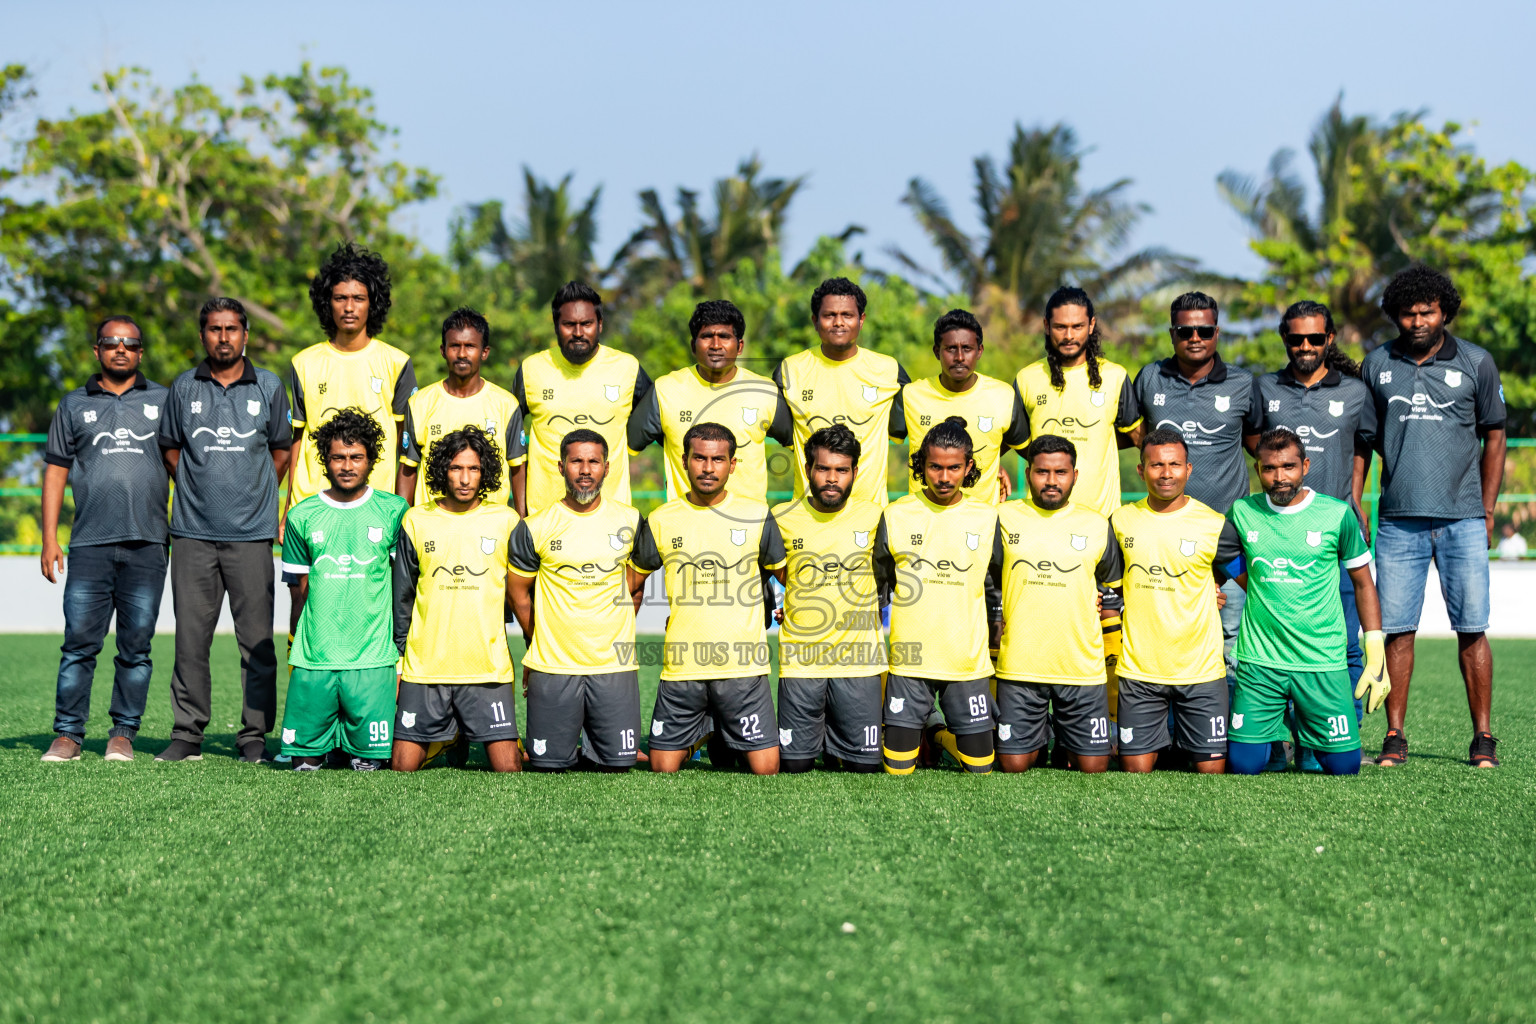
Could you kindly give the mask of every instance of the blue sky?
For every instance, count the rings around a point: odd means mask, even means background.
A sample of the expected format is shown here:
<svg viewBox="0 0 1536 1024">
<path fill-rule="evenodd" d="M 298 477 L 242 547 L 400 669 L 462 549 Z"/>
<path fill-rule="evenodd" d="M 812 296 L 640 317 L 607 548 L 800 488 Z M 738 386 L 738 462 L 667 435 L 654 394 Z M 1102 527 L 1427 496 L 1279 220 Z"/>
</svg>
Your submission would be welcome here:
<svg viewBox="0 0 1536 1024">
<path fill-rule="evenodd" d="M 380 117 L 399 128 L 398 157 L 441 174 L 444 197 L 415 209 L 401 225 L 440 247 L 452 209 L 468 201 L 518 198 L 523 163 L 551 180 L 573 170 L 582 192 L 602 183 L 600 258 L 606 259 L 638 223 L 637 190 L 654 185 L 669 199 L 679 184 L 702 189 L 756 151 L 771 175 L 810 175 L 788 221 L 786 253 L 795 258 L 818 236 L 857 222 L 869 232 L 857 243 L 877 265 L 890 244 L 937 263 L 899 198 L 913 174 L 932 181 L 971 226 L 971 160 L 985 151 L 1000 156 L 1013 124 L 1069 122 L 1094 150 L 1085 165 L 1088 186 L 1132 177 L 1132 196 L 1154 207 L 1134 241 L 1194 254 L 1219 272 L 1254 273 L 1243 227 L 1216 195 L 1214 177 L 1227 166 L 1257 174 L 1280 145 L 1303 149 L 1310 127 L 1342 89 L 1347 111 L 1385 114 L 1428 107 L 1432 119 L 1475 123 L 1469 137 L 1489 160 L 1536 162 L 1536 112 L 1528 70 L 1536 7 L 1528 2 L 1394 3 L 965 3 L 634 3 L 191 4 L 21 3 L 10 0 L 0 60 L 27 62 L 39 73 L 36 113 L 51 116 L 91 105 L 90 80 L 104 68 L 137 63 L 172 85 L 195 73 L 215 87 L 232 87 L 242 75 L 290 69 L 306 57 L 319 64 L 341 63 L 375 91 Z"/>
</svg>

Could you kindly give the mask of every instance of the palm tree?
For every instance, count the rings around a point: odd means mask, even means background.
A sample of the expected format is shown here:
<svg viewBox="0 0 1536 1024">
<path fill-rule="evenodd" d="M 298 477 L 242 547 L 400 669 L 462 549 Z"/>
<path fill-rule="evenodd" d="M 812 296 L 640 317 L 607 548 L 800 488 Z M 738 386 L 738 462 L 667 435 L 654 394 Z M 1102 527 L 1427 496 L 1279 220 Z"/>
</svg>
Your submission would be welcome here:
<svg viewBox="0 0 1536 1024">
<path fill-rule="evenodd" d="M 594 281 L 601 275 L 593 257 L 601 186 L 595 188 L 578 206 L 571 192 L 572 174 L 568 174 L 554 186 L 539 179 L 525 165 L 522 218 L 509 228 L 504 218 L 503 204 L 498 199 L 468 206 L 464 215 L 455 222 L 451 249 L 455 262 L 462 267 L 480 257 L 509 270 L 515 287 L 545 301 L 570 279 Z"/>
<path fill-rule="evenodd" d="M 717 180 L 713 187 L 713 218 L 707 220 L 699 209 L 699 192 L 681 187 L 677 190 L 678 218 L 671 220 L 656 189 L 646 189 L 639 194 L 643 223 L 615 254 L 607 273 L 617 276 L 621 292 L 640 301 L 652 299 L 684 281 L 700 296 L 718 293 L 719 279 L 747 258 L 761 263 L 779 243 L 788 206 L 805 182 L 804 176 L 791 179 L 774 178 L 760 179 L 762 164 L 756 155 L 742 161 L 733 176 Z"/>
<path fill-rule="evenodd" d="M 1125 198 L 1132 182 L 1123 178 L 1101 188 L 1085 191 L 1079 181 L 1083 150 L 1072 128 L 1064 124 L 1027 130 L 1016 123 L 1006 165 L 1000 169 L 988 154 L 975 158 L 976 201 L 983 232 L 973 237 L 959 227 L 936 189 L 922 178 L 912 178 L 901 201 L 911 209 L 939 253 L 945 269 L 984 314 L 1030 330 L 1038 323 L 1047 296 L 1064 282 L 1078 285 L 1093 293 L 1101 320 L 1134 313 L 1141 295 L 1175 274 L 1193 271 L 1193 261 L 1156 247 L 1125 253 L 1135 226 L 1150 207 Z M 902 265 L 952 291 L 953 285 L 900 250 L 890 252 Z"/>
</svg>

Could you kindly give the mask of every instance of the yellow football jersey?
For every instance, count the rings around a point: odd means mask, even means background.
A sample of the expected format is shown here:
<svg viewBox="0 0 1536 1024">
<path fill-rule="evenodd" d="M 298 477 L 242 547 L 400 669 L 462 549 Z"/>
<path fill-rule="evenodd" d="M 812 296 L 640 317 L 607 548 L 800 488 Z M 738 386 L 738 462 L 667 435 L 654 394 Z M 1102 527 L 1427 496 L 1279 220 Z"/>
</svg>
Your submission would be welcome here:
<svg viewBox="0 0 1536 1024">
<path fill-rule="evenodd" d="M 973 447 L 972 454 L 980 475 L 976 484 L 966 490 L 967 496 L 995 505 L 999 503 L 998 470 L 1004 449 L 1021 447 L 1028 441 L 1029 423 L 1016 392 L 1010 385 L 989 376 L 977 374 L 977 380 L 969 390 L 957 393 L 946 390 L 936 376 L 904 385 L 897 402 L 901 405 L 910 450 L 916 450 L 929 430 L 951 416 L 959 416 L 965 419 Z M 907 473 L 908 491 L 923 487 Z"/>
<path fill-rule="evenodd" d="M 1001 504 L 993 557 L 1000 566 L 1004 626 L 996 669 L 997 678 L 1011 681 L 1067 685 L 1098 685 L 1106 682 L 1105 655 L 1097 601 L 1097 586 L 1120 586 L 1122 573 L 1120 550 L 1106 517 L 1073 503 L 1053 511 L 1042 510 L 1028 497 Z"/>
<path fill-rule="evenodd" d="M 880 545 L 881 506 L 853 497 L 835 513 L 817 511 L 806 498 L 777 505 L 773 510 L 788 559 L 780 639 L 780 678 L 856 677 L 882 674 L 889 666 L 880 615 L 880 583 L 875 574 L 873 555 Z"/>
<path fill-rule="evenodd" d="M 1117 670 L 1120 677 L 1156 684 L 1179 685 L 1199 683 L 1223 678 L 1226 672 L 1213 566 L 1225 566 L 1242 556 L 1235 531 L 1224 516 L 1194 498 L 1176 511 L 1157 513 L 1143 500 L 1121 507 L 1110 517 L 1124 561 L 1122 651 Z"/>
<path fill-rule="evenodd" d="M 565 498 L 565 482 L 559 471 L 561 441 L 568 432 L 582 427 L 601 433 L 608 445 L 609 469 L 603 485 L 603 496 L 627 504 L 630 500 L 629 459 L 627 444 L 627 425 L 632 410 L 650 388 L 650 380 L 635 358 L 604 343 L 585 364 L 572 364 L 562 354 L 555 344 L 522 360 L 512 390 L 523 409 L 527 456 L 526 501 L 529 515 Z"/>
<path fill-rule="evenodd" d="M 399 426 L 406 413 L 408 400 L 416 391 L 416 378 L 410 358 L 403 351 L 375 338 L 359 352 L 342 352 L 327 341 L 310 346 L 293 357 L 290 375 L 293 427 L 303 429 L 302 445 L 294 453 L 293 490 L 290 507 L 329 486 L 313 439 L 315 431 L 343 407 L 358 406 L 371 415 L 383 429 L 386 444 L 368 479 L 370 486 L 393 493 L 397 468 L 397 456 L 401 449 Z"/>
<path fill-rule="evenodd" d="M 998 516 L 997 507 L 969 498 L 950 506 L 937 506 L 920 490 L 892 502 L 883 514 L 884 543 L 875 558 L 890 563 L 895 585 L 891 614 L 891 672 L 907 676 L 945 682 L 973 680 L 992 676 L 984 592 Z"/>
<path fill-rule="evenodd" d="M 487 495 L 485 501 L 508 505 L 511 492 L 509 468 L 526 461 L 526 451 L 522 435 L 522 413 L 515 398 L 506 390 L 487 380 L 475 395 L 463 398 L 450 395 L 440 380 L 422 389 L 410 398 L 402 430 L 402 464 L 421 467 L 416 479 L 414 504 L 423 504 L 428 498 L 424 463 L 430 453 L 431 445 L 452 431 L 471 425 L 482 428 L 502 450 L 506 462 L 499 487 Z"/>
<path fill-rule="evenodd" d="M 576 512 L 560 501 L 528 517 L 513 533 L 510 572 L 538 580 L 534 590 L 534 635 L 524 659 L 525 666 L 550 674 L 579 675 L 635 671 L 635 612 L 625 576 L 640 524 L 640 514 L 634 507 L 603 497 L 595 510 Z"/>
<path fill-rule="evenodd" d="M 1101 385 L 1097 390 L 1090 387 L 1087 364 L 1063 369 L 1065 385 L 1060 391 L 1052 387 L 1048 363 L 1042 359 L 1022 368 L 1014 381 L 1029 421 L 1030 438 L 1050 433 L 1070 440 L 1077 449 L 1076 466 L 1079 475 L 1072 494 L 1073 503 L 1093 509 L 1107 517 L 1122 504 L 1117 432 L 1130 432 L 1141 419 L 1130 379 L 1124 368 L 1114 362 L 1099 360 Z"/>
<path fill-rule="evenodd" d="M 511 537 L 521 518 L 509 506 L 483 502 L 466 513 L 453 513 L 433 502 L 408 509 L 403 518 L 395 555 L 395 636 L 405 641 L 402 669 L 404 681 L 427 684 L 463 684 L 513 681 L 515 672 L 505 629 L 506 585 Z"/>
<path fill-rule="evenodd" d="M 662 680 L 713 680 L 767 675 L 770 670 L 766 640 L 765 603 L 762 573 L 785 565 L 785 556 L 778 528 L 764 502 L 729 493 L 718 506 L 696 507 L 685 497 L 669 501 L 654 511 L 644 522 L 632 557 L 636 567 L 645 573 L 663 569 L 669 612 L 663 647 Z"/>
<path fill-rule="evenodd" d="M 694 365 L 660 376 L 629 420 L 628 446 L 631 456 L 639 455 L 650 443 L 663 442 L 668 500 L 682 496 L 690 489 L 682 452 L 682 439 L 693 424 L 713 421 L 729 428 L 737 439 L 736 466 L 729 480 L 729 491 L 766 502 L 768 482 L 765 438 L 771 437 L 783 446 L 793 445 L 792 424 L 787 403 L 772 380 L 738 366 L 732 380 L 716 385 L 704 380 Z"/>
<path fill-rule="evenodd" d="M 884 506 L 888 500 L 886 477 L 889 439 L 902 439 L 906 431 L 894 412 L 896 394 L 911 380 L 904 369 L 890 356 L 860 348 L 851 359 L 839 362 L 827 358 L 817 345 L 783 359 L 773 377 L 783 392 L 792 416 L 794 432 L 794 497 L 804 497 L 807 484 L 803 455 L 806 441 L 819 428 L 842 422 L 853 431 L 861 444 L 860 469 L 851 496 Z"/>
</svg>

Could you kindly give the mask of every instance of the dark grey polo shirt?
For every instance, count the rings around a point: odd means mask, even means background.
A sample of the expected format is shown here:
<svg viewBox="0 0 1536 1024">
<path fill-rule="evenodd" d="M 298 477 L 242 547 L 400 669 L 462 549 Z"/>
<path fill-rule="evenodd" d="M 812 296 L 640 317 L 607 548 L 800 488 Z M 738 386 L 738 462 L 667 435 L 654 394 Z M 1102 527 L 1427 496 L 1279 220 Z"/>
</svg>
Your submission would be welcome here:
<svg viewBox="0 0 1536 1024">
<path fill-rule="evenodd" d="M 1344 375 L 1331 368 L 1322 380 L 1308 388 L 1297 381 L 1289 365 L 1279 371 L 1256 377 L 1254 404 L 1261 418 L 1261 430 L 1286 427 L 1299 435 L 1311 464 L 1305 481 L 1313 490 L 1353 505 L 1353 456 L 1367 453 L 1374 449 L 1377 430 L 1376 410 L 1370 391 L 1360 379 Z"/>
<path fill-rule="evenodd" d="M 44 457 L 47 464 L 68 468 L 75 508 L 70 547 L 133 542 L 164 543 L 167 539 L 168 476 L 156 441 L 168 389 L 138 374 L 132 386 L 121 397 L 100 387 L 101 374 L 94 374 L 87 383 L 62 397 L 51 422 Z"/>
<path fill-rule="evenodd" d="M 1382 458 L 1380 515 L 1401 517 L 1480 518 L 1484 516 L 1480 477 L 1481 433 L 1503 427 L 1507 418 L 1502 386 L 1492 357 L 1481 348 L 1447 333 L 1437 355 L 1420 365 L 1400 349 L 1398 340 L 1374 349 L 1364 358 L 1362 377 L 1372 393 L 1380 425 L 1376 447 Z"/>
<path fill-rule="evenodd" d="M 207 361 L 179 375 L 171 385 L 160 429 L 160 445 L 180 450 L 171 515 L 171 535 L 209 541 L 270 541 L 276 536 L 278 516 L 278 484 L 270 452 L 292 447 L 288 400 L 281 379 L 273 372 L 258 368 L 246 357 L 241 377 L 227 387 L 214 380 Z"/>
<path fill-rule="evenodd" d="M 1146 366 L 1137 374 L 1134 389 L 1147 432 L 1163 427 L 1180 432 L 1189 448 L 1191 475 L 1185 492 L 1224 515 L 1233 502 L 1249 493 L 1249 473 L 1241 437 L 1259 431 L 1259 417 L 1254 405 L 1253 376 L 1247 370 L 1225 364 L 1218 354 L 1210 374 L 1195 383 L 1183 377 L 1173 356 Z"/>
</svg>

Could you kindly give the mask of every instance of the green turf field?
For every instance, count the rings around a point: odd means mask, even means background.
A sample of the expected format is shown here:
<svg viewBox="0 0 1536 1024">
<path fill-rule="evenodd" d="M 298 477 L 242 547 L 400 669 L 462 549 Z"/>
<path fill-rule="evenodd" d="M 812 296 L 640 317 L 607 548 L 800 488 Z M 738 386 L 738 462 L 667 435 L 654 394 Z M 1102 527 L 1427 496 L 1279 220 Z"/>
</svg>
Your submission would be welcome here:
<svg viewBox="0 0 1536 1024">
<path fill-rule="evenodd" d="M 1536 694 L 1536 643 L 1497 642 L 1496 732 L 1504 739 L 1502 770 L 1472 771 L 1464 762 L 1470 729 L 1450 642 L 1423 642 L 1410 720 L 1411 763 L 1346 781 L 1312 777 L 1204 778 L 1182 773 L 1086 778 L 1043 769 L 1018 778 L 930 770 L 906 779 L 825 775 L 756 779 L 696 766 L 677 777 L 505 776 L 440 768 L 413 777 L 332 771 L 302 775 L 232 761 L 237 661 L 232 639 L 218 638 L 214 727 L 201 764 L 152 764 L 168 735 L 171 637 L 156 640 L 156 678 L 136 764 L 103 762 L 111 663 L 104 658 L 84 760 L 57 766 L 37 761 L 49 741 L 58 637 L 0 637 L 0 1020 L 311 1021 L 850 1021 L 1481 1021 L 1536 1020 Z M 1366 723 L 1367 749 L 1380 746 L 1381 714 Z"/>
</svg>

